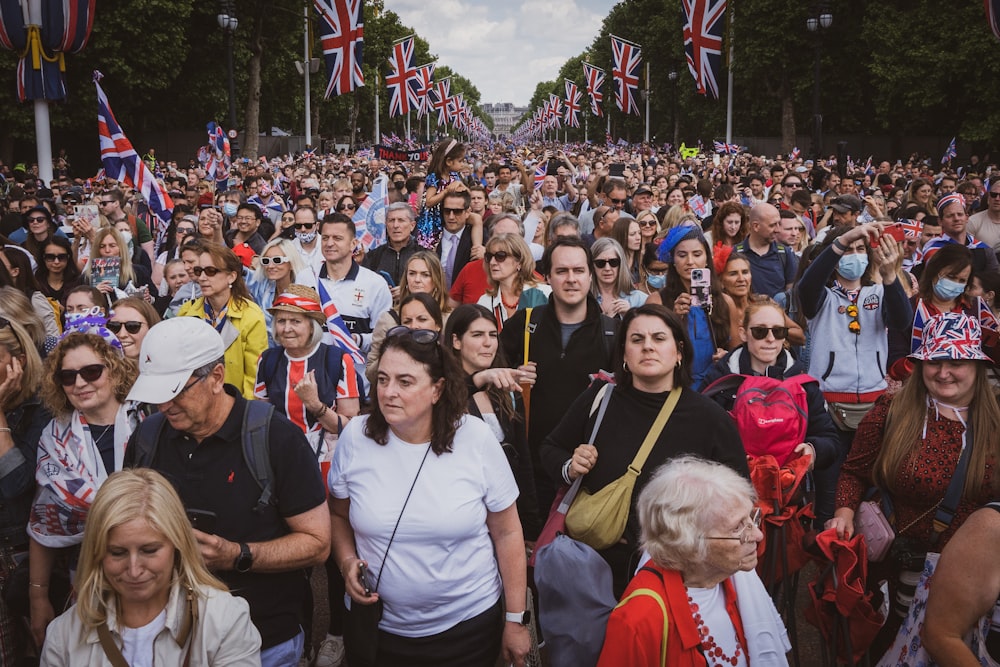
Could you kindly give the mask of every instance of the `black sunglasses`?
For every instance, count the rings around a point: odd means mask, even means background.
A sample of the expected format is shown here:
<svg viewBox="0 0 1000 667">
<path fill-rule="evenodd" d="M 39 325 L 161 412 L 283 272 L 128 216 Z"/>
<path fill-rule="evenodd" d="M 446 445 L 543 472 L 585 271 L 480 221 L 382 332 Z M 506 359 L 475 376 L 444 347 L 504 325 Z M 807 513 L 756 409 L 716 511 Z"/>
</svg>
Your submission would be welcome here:
<svg viewBox="0 0 1000 667">
<path fill-rule="evenodd" d="M 776 340 L 783 340 L 788 336 L 789 327 L 781 326 L 768 327 L 760 326 L 749 327 L 750 332 L 755 340 L 765 340 L 769 332 L 772 333 Z"/>
<path fill-rule="evenodd" d="M 450 208 L 442 207 L 442 214 L 447 215 L 451 214 L 457 216 L 462 214 L 467 209 L 463 208 Z"/>
<path fill-rule="evenodd" d="M 44 253 L 43 256 L 43 260 L 51 262 L 63 262 L 68 261 L 70 255 L 65 253 Z"/>
<path fill-rule="evenodd" d="M 196 266 L 192 268 L 192 272 L 199 278 L 203 273 L 210 278 L 214 277 L 223 270 L 213 266 L 206 267 Z"/>
<path fill-rule="evenodd" d="M 487 264 L 491 262 L 494 258 L 498 263 L 502 263 L 510 257 L 516 257 L 516 256 L 505 251 L 490 252 L 488 251 L 484 253 L 484 258 Z"/>
<path fill-rule="evenodd" d="M 613 203 L 611 204 L 618 205 L 623 205 L 625 204 L 627 200 L 625 199 L 620 199 L 612 198 L 608 197 L 609 201 Z"/>
<path fill-rule="evenodd" d="M 192 235 L 196 233 L 195 228 L 191 227 L 179 227 L 175 229 L 177 233 L 183 235 Z"/>
<path fill-rule="evenodd" d="M 139 333 L 144 323 L 139 321 L 128 321 L 124 322 L 116 321 L 108 321 L 106 324 L 106 328 L 116 335 L 120 332 L 123 326 L 128 333 L 134 335 Z"/>
<path fill-rule="evenodd" d="M 297 229 L 309 229 L 315 226 L 315 223 L 295 223 L 294 226 Z"/>
<path fill-rule="evenodd" d="M 609 265 L 613 268 L 617 268 L 620 266 L 621 262 L 620 258 L 612 258 L 608 259 L 595 259 L 594 262 L 595 267 L 599 269 L 604 269 Z"/>
<path fill-rule="evenodd" d="M 388 330 L 386 334 L 386 339 L 404 336 L 410 337 L 416 342 L 420 344 L 429 344 L 436 343 L 439 338 L 438 332 L 426 329 L 412 329 L 402 325 L 398 325 Z"/>
<path fill-rule="evenodd" d="M 103 364 L 91 364 L 78 369 L 64 369 L 57 371 L 56 376 L 57 380 L 66 388 L 75 384 L 78 376 L 82 377 L 85 382 L 91 383 L 97 381 L 104 373 L 106 366 Z"/>
<path fill-rule="evenodd" d="M 271 264 L 280 265 L 284 263 L 291 262 L 289 258 L 282 256 L 277 256 L 275 257 L 260 257 L 260 262 L 263 266 L 267 266 Z"/>
<path fill-rule="evenodd" d="M 346 205 L 341 205 L 336 207 L 336 211 L 352 210 L 356 210 L 356 206 L 352 204 L 344 204 Z"/>
<path fill-rule="evenodd" d="M 30 222 L 48 222 L 47 218 L 43 216 L 32 216 L 28 218 L 29 223 Z"/>
</svg>

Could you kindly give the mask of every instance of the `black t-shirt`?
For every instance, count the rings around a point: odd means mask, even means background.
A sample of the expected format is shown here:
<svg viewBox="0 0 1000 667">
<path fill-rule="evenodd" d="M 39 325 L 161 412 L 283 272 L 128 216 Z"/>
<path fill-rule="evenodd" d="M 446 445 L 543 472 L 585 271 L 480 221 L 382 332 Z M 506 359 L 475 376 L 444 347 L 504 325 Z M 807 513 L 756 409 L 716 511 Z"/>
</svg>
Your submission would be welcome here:
<svg viewBox="0 0 1000 667">
<path fill-rule="evenodd" d="M 259 512 L 254 511 L 262 490 L 245 462 L 242 447 L 242 424 L 246 403 L 233 386 L 225 385 L 226 392 L 236 400 L 229 416 L 217 432 L 199 442 L 165 424 L 151 467 L 161 473 L 174 484 L 186 508 L 210 511 L 216 514 L 217 533 L 225 539 L 236 542 L 264 542 L 287 535 L 290 531 L 283 518 L 299 515 L 325 502 L 325 490 L 317 461 L 300 429 L 276 412 L 270 423 L 269 444 L 274 493 L 277 503 Z M 310 582 L 304 570 L 276 573 L 251 572 L 243 574 L 228 570 L 215 573 L 229 586 L 232 593 L 245 598 L 249 602 L 252 621 L 261 633 L 263 649 L 294 638 L 303 622 L 301 613 Z M 127 451 L 132 451 L 134 434 Z"/>
<path fill-rule="evenodd" d="M 114 424 L 106 425 L 102 425 L 88 424 L 91 436 L 101 456 L 105 469 L 110 474 L 115 471 L 114 450 L 114 434 L 115 428 Z"/>
</svg>

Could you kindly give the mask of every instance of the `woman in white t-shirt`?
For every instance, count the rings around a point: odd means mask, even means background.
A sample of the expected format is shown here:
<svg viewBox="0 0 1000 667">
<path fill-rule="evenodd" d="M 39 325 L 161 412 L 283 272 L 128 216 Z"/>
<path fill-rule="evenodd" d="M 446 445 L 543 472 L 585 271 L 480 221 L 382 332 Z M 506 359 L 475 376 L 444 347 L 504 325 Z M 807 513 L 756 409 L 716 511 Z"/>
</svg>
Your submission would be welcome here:
<svg viewBox="0 0 1000 667">
<path fill-rule="evenodd" d="M 526 621 L 526 566 L 524 546 L 516 505 L 517 487 L 500 444 L 486 423 L 466 415 L 467 395 L 454 355 L 443 353 L 436 332 L 397 327 L 389 331 L 383 343 L 371 414 L 353 419 L 341 434 L 329 475 L 334 548 L 352 605 L 371 605 L 380 599 L 384 607 L 379 626 L 377 655 L 372 662 L 363 657 L 361 639 L 345 635 L 348 662 L 353 666 L 493 666 L 502 650 L 504 663 L 522 667 L 530 644 Z M 368 594 L 362 582 L 362 563 L 367 569 Z"/>
</svg>

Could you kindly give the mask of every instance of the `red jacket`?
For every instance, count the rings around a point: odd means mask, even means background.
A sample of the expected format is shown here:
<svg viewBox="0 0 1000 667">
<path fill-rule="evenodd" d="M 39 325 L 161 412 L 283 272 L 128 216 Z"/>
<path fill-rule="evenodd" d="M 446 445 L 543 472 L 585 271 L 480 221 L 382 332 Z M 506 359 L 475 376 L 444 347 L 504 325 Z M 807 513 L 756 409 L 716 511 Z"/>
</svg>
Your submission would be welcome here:
<svg viewBox="0 0 1000 667">
<path fill-rule="evenodd" d="M 604 643 L 597 667 L 661 667 L 660 659 L 663 619 L 659 606 L 652 597 L 639 596 L 613 611 L 609 619 Z M 647 588 L 660 594 L 667 609 L 669 623 L 666 666 L 674 667 L 704 667 L 708 664 L 702 653 L 697 627 L 690 610 L 686 588 L 679 572 L 662 568 L 650 562 L 631 580 L 625 591 L 623 599 L 636 589 Z M 731 581 L 727 578 L 724 582 L 727 611 L 733 621 L 741 641 L 745 645 L 744 631 L 737 607 L 735 590 Z M 647 569 L 661 573 L 663 581 L 652 572 Z"/>
</svg>

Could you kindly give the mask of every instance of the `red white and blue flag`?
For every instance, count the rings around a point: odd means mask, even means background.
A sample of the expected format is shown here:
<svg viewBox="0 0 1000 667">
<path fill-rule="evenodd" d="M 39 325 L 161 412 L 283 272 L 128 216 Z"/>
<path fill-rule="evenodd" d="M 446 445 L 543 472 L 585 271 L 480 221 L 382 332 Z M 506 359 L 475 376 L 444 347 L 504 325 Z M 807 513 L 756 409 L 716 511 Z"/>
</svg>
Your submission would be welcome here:
<svg viewBox="0 0 1000 667">
<path fill-rule="evenodd" d="M 918 238 L 922 232 L 923 225 L 922 221 L 909 219 L 901 219 L 897 221 L 903 231 L 906 238 Z"/>
<path fill-rule="evenodd" d="M 140 193 L 155 218 L 158 241 L 162 240 L 170 223 L 174 205 L 163 184 L 157 180 L 138 154 L 113 115 L 106 95 L 99 82 L 103 75 L 95 71 L 94 76 L 98 102 L 98 123 L 101 154 L 101 160 L 107 177 L 128 184 Z"/>
<path fill-rule="evenodd" d="M 562 99 L 558 96 L 554 94 L 550 94 L 548 104 L 548 121 L 550 128 L 557 129 L 561 128 L 562 112 Z"/>
<path fill-rule="evenodd" d="M 430 98 L 430 93 L 434 86 L 433 75 L 435 68 L 435 63 L 428 63 L 417 68 L 418 82 L 417 90 L 418 104 L 416 109 L 418 118 L 422 118 L 425 114 L 429 114 L 432 109 L 432 102 Z"/>
<path fill-rule="evenodd" d="M 385 80 L 390 93 L 389 108 L 390 117 L 407 115 L 411 109 L 416 108 L 419 103 L 418 94 L 419 78 L 415 62 L 415 37 L 411 35 L 393 43 L 392 51 L 389 61 L 391 69 Z"/>
<path fill-rule="evenodd" d="M 447 125 L 449 119 L 448 110 L 448 103 L 450 99 L 450 77 L 447 77 L 435 83 L 430 93 L 430 100 L 431 108 L 437 112 L 438 116 L 437 121 L 437 125 Z"/>
<path fill-rule="evenodd" d="M 328 85 L 324 94 L 325 99 L 350 92 L 365 84 L 362 68 L 363 34 L 363 0 L 314 0 L 314 5 L 321 18 L 320 25 L 320 39 L 329 78 Z"/>
<path fill-rule="evenodd" d="M 534 169 L 534 189 L 538 191 L 541 187 L 547 174 L 547 163 L 542 163 Z"/>
<path fill-rule="evenodd" d="M 713 141 L 713 145 L 715 153 L 735 154 L 739 153 L 741 149 L 741 145 L 715 141 Z"/>
<path fill-rule="evenodd" d="M 984 0 L 985 9 L 989 25 L 992 32 L 997 39 L 1000 39 L 1000 0 Z"/>
<path fill-rule="evenodd" d="M 582 63 L 587 86 L 587 90 L 590 100 L 592 114 L 599 117 L 603 116 L 603 111 L 601 105 L 603 101 L 603 87 L 606 76 L 605 71 L 588 63 Z"/>
<path fill-rule="evenodd" d="M 941 160 L 941 165 L 949 162 L 953 159 L 957 157 L 957 148 L 956 141 L 957 137 L 953 137 L 946 150 Z"/>
<path fill-rule="evenodd" d="M 227 188 L 231 163 L 230 143 L 225 133 L 221 127 L 213 121 L 207 124 L 208 139 L 206 169 L 206 174 L 208 178 L 216 182 L 217 191 L 221 191 Z"/>
<path fill-rule="evenodd" d="M 696 83 L 698 94 L 709 95 L 716 100 L 720 97 L 716 74 L 721 68 L 723 39 L 722 33 L 727 4 L 726 0 L 681 0 L 685 18 L 683 29 L 684 46 L 687 63 Z"/>
<path fill-rule="evenodd" d="M 324 342 L 335 345 L 350 355 L 357 366 L 363 369 L 365 362 L 365 358 L 360 349 L 354 341 L 349 329 L 341 316 L 332 298 L 324 286 L 321 279 L 317 283 L 317 290 L 321 300 L 322 308 L 327 320 L 329 339 L 324 335 Z"/>
<path fill-rule="evenodd" d="M 639 75 L 639 70 L 641 62 L 641 47 L 633 43 L 612 35 L 611 40 L 613 63 L 612 76 L 614 84 L 616 104 L 621 111 L 626 114 L 640 114 L 636 98 L 638 93 Z"/>
<path fill-rule="evenodd" d="M 580 126 L 579 119 L 579 113 L 581 109 L 581 103 L 582 93 L 580 92 L 576 83 L 570 80 L 565 79 L 566 95 L 564 107 L 564 121 L 567 126 L 577 128 Z"/>
<path fill-rule="evenodd" d="M 800 155 L 800 150 L 796 145 L 788 156 L 788 160 L 794 161 L 798 159 Z"/>
</svg>

